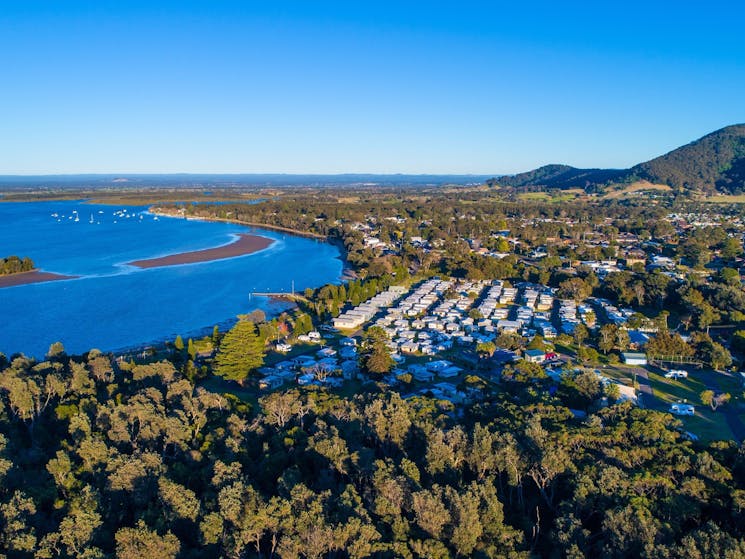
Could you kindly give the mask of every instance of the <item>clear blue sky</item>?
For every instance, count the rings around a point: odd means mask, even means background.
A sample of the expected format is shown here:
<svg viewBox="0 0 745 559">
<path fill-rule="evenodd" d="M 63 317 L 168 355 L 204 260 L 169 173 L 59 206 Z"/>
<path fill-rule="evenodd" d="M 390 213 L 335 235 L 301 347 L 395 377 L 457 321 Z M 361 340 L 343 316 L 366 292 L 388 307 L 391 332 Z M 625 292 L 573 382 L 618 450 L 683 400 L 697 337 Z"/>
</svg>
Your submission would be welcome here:
<svg viewBox="0 0 745 559">
<path fill-rule="evenodd" d="M 74 1 L 2 0 L 0 7 L 0 174 L 73 173 L 85 172 L 500 173 L 523 171 L 554 161 L 580 166 L 624 167 L 655 156 L 726 125 L 745 121 L 745 42 L 742 37 L 745 6 L 740 2 L 535 2 L 289 1 Z"/>
</svg>

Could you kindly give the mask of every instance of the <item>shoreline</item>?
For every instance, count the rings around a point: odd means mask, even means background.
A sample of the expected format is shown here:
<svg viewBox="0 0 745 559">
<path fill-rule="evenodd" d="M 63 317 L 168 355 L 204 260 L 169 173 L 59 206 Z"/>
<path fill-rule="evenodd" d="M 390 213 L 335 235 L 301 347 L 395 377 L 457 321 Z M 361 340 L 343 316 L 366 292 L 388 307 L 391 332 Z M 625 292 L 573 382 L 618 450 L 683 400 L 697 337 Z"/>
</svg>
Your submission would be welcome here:
<svg viewBox="0 0 745 559">
<path fill-rule="evenodd" d="M 235 224 L 258 228 L 268 229 L 304 237 L 313 238 L 319 240 L 328 241 L 328 237 L 312 232 L 298 230 L 275 225 L 251 222 L 228 218 L 222 218 L 206 216 L 188 216 L 178 213 L 172 213 L 164 211 L 160 208 L 148 208 L 149 213 L 163 217 L 177 218 L 182 219 L 199 221 L 218 222 Z"/>
<path fill-rule="evenodd" d="M 30 271 L 0 276 L 0 289 L 4 288 L 31 284 L 74 279 L 80 276 L 70 276 L 37 270 Z"/>
<path fill-rule="evenodd" d="M 139 260 L 126 263 L 128 265 L 143 269 L 155 268 L 194 263 L 208 262 L 241 256 L 252 254 L 265 249 L 273 244 L 274 240 L 256 235 L 240 234 L 234 242 L 217 247 L 169 255 L 148 259 Z"/>
<path fill-rule="evenodd" d="M 357 272 L 350 264 L 347 258 L 347 251 L 341 239 L 331 237 L 312 232 L 293 229 L 276 225 L 244 221 L 236 219 L 205 216 L 188 216 L 177 212 L 172 213 L 156 207 L 151 207 L 147 209 L 149 213 L 163 217 L 178 218 L 190 220 L 227 223 L 242 225 L 257 228 L 267 229 L 286 233 L 298 236 L 324 241 L 337 247 L 340 252 L 339 258 L 342 263 L 342 272 L 340 276 L 340 280 L 354 280 L 358 278 Z"/>
</svg>

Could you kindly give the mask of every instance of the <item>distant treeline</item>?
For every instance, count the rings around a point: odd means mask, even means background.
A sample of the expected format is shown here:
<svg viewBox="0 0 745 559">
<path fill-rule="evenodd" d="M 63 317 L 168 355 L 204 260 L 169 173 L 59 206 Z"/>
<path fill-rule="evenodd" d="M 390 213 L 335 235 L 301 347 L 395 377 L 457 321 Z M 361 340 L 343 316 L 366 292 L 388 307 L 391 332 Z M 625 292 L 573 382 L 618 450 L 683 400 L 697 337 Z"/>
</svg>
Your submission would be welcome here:
<svg viewBox="0 0 745 559">
<path fill-rule="evenodd" d="M 6 275 L 31 271 L 36 267 L 33 262 L 29 257 L 20 258 L 17 256 L 13 255 L 0 259 L 0 275 Z"/>
</svg>

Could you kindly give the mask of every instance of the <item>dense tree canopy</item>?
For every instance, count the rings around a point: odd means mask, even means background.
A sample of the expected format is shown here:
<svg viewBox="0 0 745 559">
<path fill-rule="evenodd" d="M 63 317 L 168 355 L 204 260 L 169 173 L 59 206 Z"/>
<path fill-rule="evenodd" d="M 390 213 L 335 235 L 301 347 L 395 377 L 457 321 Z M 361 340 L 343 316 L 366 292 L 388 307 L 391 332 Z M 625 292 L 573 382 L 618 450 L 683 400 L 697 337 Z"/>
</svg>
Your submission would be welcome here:
<svg viewBox="0 0 745 559">
<path fill-rule="evenodd" d="M 216 359 L 215 374 L 229 380 L 242 382 L 248 377 L 249 373 L 262 365 L 264 358 L 264 343 L 259 337 L 255 324 L 247 320 L 239 320 L 223 338 Z"/>
</svg>

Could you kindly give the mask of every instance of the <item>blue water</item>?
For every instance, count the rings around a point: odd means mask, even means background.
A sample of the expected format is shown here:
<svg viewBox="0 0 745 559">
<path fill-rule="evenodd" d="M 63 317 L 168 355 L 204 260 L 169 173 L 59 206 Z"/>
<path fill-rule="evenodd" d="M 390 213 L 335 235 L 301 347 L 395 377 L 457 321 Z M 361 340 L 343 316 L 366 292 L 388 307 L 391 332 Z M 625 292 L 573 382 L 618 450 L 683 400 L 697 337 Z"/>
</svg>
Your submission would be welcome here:
<svg viewBox="0 0 745 559">
<path fill-rule="evenodd" d="M 229 224 L 160 217 L 156 220 L 145 207 L 97 205 L 75 202 L 0 203 L 0 255 L 30 256 L 40 270 L 79 277 L 75 279 L 4 288 L 0 288 L 0 351 L 8 355 L 18 352 L 41 358 L 53 342 L 61 341 L 69 353 L 82 353 L 94 347 L 106 351 L 132 347 L 182 336 L 197 335 L 216 324 L 227 324 L 238 315 L 259 308 L 271 316 L 285 309 L 287 304 L 249 295 L 253 292 L 290 291 L 293 279 L 297 290 L 339 281 L 343 266 L 338 249 L 327 243 L 281 233 Z M 214 247 L 230 243 L 238 233 L 254 233 L 275 240 L 269 248 L 253 254 L 216 261 L 159 268 L 139 269 L 125 264 L 131 261 Z"/>
</svg>

